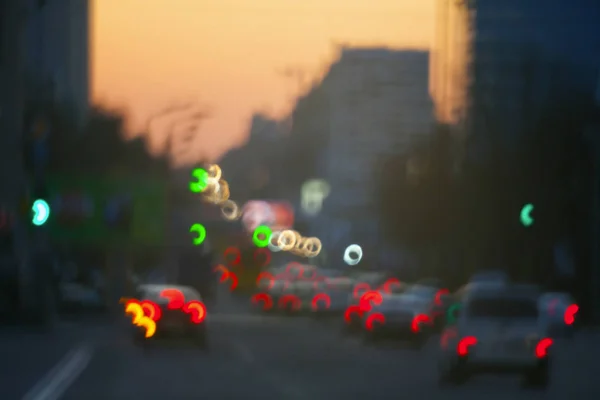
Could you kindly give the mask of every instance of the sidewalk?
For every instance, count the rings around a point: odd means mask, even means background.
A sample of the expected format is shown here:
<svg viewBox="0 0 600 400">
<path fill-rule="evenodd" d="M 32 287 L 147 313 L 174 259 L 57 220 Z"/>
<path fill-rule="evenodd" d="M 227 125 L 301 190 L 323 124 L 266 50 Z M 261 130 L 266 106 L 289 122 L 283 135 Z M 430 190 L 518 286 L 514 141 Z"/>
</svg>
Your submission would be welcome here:
<svg viewBox="0 0 600 400">
<path fill-rule="evenodd" d="M 37 332 L 27 327 L 6 327 L 0 328 L 0 385 L 3 394 L 2 398 L 18 400 L 65 356 L 71 348 L 84 339 L 84 335 L 80 325 L 60 322 L 52 333 Z"/>
</svg>

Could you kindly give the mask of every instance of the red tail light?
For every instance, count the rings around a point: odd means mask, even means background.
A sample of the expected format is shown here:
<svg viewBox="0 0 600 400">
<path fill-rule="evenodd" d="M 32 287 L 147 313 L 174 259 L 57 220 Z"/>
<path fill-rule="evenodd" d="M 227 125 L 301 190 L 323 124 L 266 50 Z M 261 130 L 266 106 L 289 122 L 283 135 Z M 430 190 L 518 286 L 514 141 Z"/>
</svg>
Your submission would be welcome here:
<svg viewBox="0 0 600 400">
<path fill-rule="evenodd" d="M 362 295 L 360 299 L 359 303 L 361 310 L 365 312 L 370 310 L 372 308 L 372 304 L 379 305 L 382 303 L 383 299 L 382 295 L 377 291 L 368 291 Z"/>
<path fill-rule="evenodd" d="M 466 336 L 460 340 L 457 346 L 457 351 L 459 356 L 463 357 L 468 355 L 469 349 L 469 347 L 473 346 L 477 344 L 477 340 L 476 337 L 472 336 Z"/>
<path fill-rule="evenodd" d="M 575 316 L 578 312 L 579 310 L 579 306 L 575 304 L 571 304 L 573 305 L 569 305 L 565 311 L 564 316 L 564 320 L 565 324 L 569 325 L 573 324 L 575 320 Z"/>
<path fill-rule="evenodd" d="M 353 296 L 357 299 L 361 297 L 363 292 L 367 292 L 367 291 L 371 290 L 370 285 L 367 283 L 359 283 L 355 285 L 353 292 Z"/>
<path fill-rule="evenodd" d="M 454 338 L 457 336 L 457 332 L 456 328 L 447 328 L 442 332 L 440 340 L 441 347 L 444 349 L 447 349 L 450 341 L 450 339 Z"/>
<path fill-rule="evenodd" d="M 313 297 L 311 306 L 314 311 L 317 311 L 319 307 L 319 302 L 321 302 L 325 303 L 325 307 L 329 310 L 331 303 L 330 297 L 325 293 L 318 293 Z"/>
<path fill-rule="evenodd" d="M 267 280 L 269 284 L 268 285 L 268 289 L 272 288 L 274 284 L 274 277 L 271 273 L 264 271 L 260 273 L 259 273 L 256 279 L 256 283 L 257 287 L 259 287 L 262 280 Z"/>
<path fill-rule="evenodd" d="M 253 304 L 257 304 L 260 302 L 264 303 L 263 304 L 263 308 L 265 311 L 271 309 L 273 306 L 273 302 L 272 298 L 269 294 L 265 293 L 259 293 L 252 296 L 251 300 Z"/>
<path fill-rule="evenodd" d="M 444 288 L 444 289 L 439 289 L 435 296 L 435 305 L 438 306 L 442 306 L 443 304 L 441 300 L 441 296 L 444 295 L 446 295 L 450 293 L 449 290 Z"/>
<path fill-rule="evenodd" d="M 162 316 L 162 311 L 159 305 L 149 300 L 145 300 L 141 302 L 140 303 L 140 304 L 145 315 L 152 319 L 152 320 L 156 322 L 160 320 Z"/>
<path fill-rule="evenodd" d="M 283 309 L 287 308 L 291 302 L 292 310 L 297 311 L 301 308 L 301 299 L 294 295 L 289 294 L 282 297 L 281 297 L 278 304 L 279 308 L 283 308 Z"/>
<path fill-rule="evenodd" d="M 413 332 L 414 333 L 418 333 L 420 330 L 422 324 L 427 324 L 431 322 L 431 320 L 429 316 L 425 314 L 418 314 L 413 318 L 411 328 Z"/>
<path fill-rule="evenodd" d="M 185 301 L 183 293 L 179 289 L 174 289 L 168 288 L 170 289 L 165 289 L 160 292 L 160 296 L 169 300 L 167 307 L 171 310 L 175 310 L 180 308 L 184 305 Z"/>
<path fill-rule="evenodd" d="M 365 327 L 370 331 L 372 331 L 374 327 L 374 322 L 379 322 L 382 326 L 385 322 L 385 318 L 383 314 L 381 313 L 374 313 L 369 315 L 365 321 Z"/>
<path fill-rule="evenodd" d="M 191 316 L 191 321 L 196 324 L 202 323 L 206 317 L 206 307 L 202 302 L 193 300 L 184 304 L 182 308 L 183 311 Z"/>
<path fill-rule="evenodd" d="M 391 287 L 392 285 L 401 286 L 401 285 L 400 281 L 396 278 L 390 278 L 386 280 L 386 282 L 382 285 L 381 289 L 386 293 L 390 295 L 392 291 Z"/>
<path fill-rule="evenodd" d="M 544 358 L 548 356 L 548 351 L 551 346 L 552 346 L 553 342 L 553 340 L 549 338 L 544 338 L 539 341 L 537 345 L 536 344 L 535 353 L 537 358 Z"/>
<path fill-rule="evenodd" d="M 347 324 L 350 324 L 352 321 L 352 315 L 355 314 L 359 317 L 357 318 L 362 318 L 363 314 L 363 313 L 359 305 L 351 305 L 347 307 L 347 308 L 344 315 L 344 318 Z"/>
</svg>

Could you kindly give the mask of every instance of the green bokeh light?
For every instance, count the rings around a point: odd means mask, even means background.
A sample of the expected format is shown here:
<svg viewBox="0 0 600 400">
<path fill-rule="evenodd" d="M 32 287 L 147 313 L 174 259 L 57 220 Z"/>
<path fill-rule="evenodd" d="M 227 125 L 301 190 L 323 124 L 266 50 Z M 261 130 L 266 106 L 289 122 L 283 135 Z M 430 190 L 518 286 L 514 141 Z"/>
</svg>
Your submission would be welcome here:
<svg viewBox="0 0 600 400">
<path fill-rule="evenodd" d="M 446 315 L 446 322 L 448 325 L 452 325 L 456 323 L 457 315 L 458 311 L 460 310 L 461 306 L 459 303 L 455 303 L 448 308 Z"/>
<path fill-rule="evenodd" d="M 534 205 L 530 203 L 529 203 L 525 205 L 524 205 L 520 213 L 520 220 L 523 226 L 528 227 L 532 225 L 534 221 L 534 220 L 531 215 L 534 209 Z"/>
<path fill-rule="evenodd" d="M 268 246 L 272 234 L 272 230 L 268 226 L 262 225 L 255 229 L 253 235 L 252 239 L 254 243 L 257 247 L 263 248 Z"/>
<path fill-rule="evenodd" d="M 209 176 L 207 171 L 201 168 L 197 168 L 192 171 L 192 177 L 195 178 L 195 182 L 193 179 L 189 184 L 189 190 L 194 193 L 198 193 L 203 192 L 206 188 L 208 184 L 208 180 Z"/>
<path fill-rule="evenodd" d="M 40 226 L 46 223 L 50 215 L 50 207 L 46 200 L 38 199 L 33 202 L 32 208 L 33 214 L 32 219 L 32 223 L 37 226 Z"/>
<path fill-rule="evenodd" d="M 197 238 L 196 236 L 193 240 L 193 244 L 197 246 L 203 243 L 206 237 L 207 233 L 205 228 L 202 224 L 196 223 L 192 225 L 190 229 L 190 233 L 197 233 Z"/>
</svg>

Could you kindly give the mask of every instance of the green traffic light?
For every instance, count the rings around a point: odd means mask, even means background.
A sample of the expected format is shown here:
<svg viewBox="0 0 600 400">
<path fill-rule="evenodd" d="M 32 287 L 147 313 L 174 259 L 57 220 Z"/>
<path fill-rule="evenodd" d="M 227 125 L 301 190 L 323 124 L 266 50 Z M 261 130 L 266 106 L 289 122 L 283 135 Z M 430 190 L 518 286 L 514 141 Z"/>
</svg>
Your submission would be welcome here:
<svg viewBox="0 0 600 400">
<path fill-rule="evenodd" d="M 197 246 L 202 244 L 203 243 L 205 239 L 207 234 L 206 229 L 203 225 L 199 223 L 194 223 L 190 228 L 189 232 L 192 233 L 196 233 L 197 237 L 193 238 L 193 244 Z"/>
<path fill-rule="evenodd" d="M 534 221 L 534 220 L 531 215 L 534 209 L 534 205 L 530 203 L 528 203 L 521 209 L 520 216 L 520 220 L 523 226 L 527 227 L 532 225 Z"/>
<path fill-rule="evenodd" d="M 38 199 L 33 202 L 32 209 L 33 212 L 32 223 L 37 226 L 40 226 L 46 223 L 50 215 L 50 207 L 46 200 Z"/>
<path fill-rule="evenodd" d="M 208 184 L 208 178 L 209 176 L 207 171 L 201 168 L 197 168 L 192 171 L 192 176 L 196 180 L 189 183 L 189 190 L 194 193 L 199 193 L 205 190 Z"/>
</svg>

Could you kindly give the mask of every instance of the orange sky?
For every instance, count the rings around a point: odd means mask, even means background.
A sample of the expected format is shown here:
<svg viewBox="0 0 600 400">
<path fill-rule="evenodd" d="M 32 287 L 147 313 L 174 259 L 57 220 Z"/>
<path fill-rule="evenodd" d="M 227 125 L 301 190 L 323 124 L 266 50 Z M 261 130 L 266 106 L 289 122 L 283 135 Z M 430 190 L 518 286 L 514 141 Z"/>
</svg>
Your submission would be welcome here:
<svg viewBox="0 0 600 400">
<path fill-rule="evenodd" d="M 127 109 L 130 133 L 141 131 L 148 117 L 173 102 L 194 100 L 212 109 L 212 117 L 199 127 L 193 148 L 177 160 L 182 163 L 194 161 L 204 155 L 214 157 L 243 141 L 247 133 L 249 117 L 256 111 L 265 111 L 272 116 L 281 116 L 289 110 L 297 85 L 277 72 L 289 66 L 300 67 L 315 75 L 332 57 L 335 42 L 356 45 L 385 45 L 402 48 L 429 48 L 433 37 L 433 0 L 93 0 L 92 88 L 93 102 Z M 151 132 L 155 139 L 165 130 L 158 127 Z"/>
</svg>

